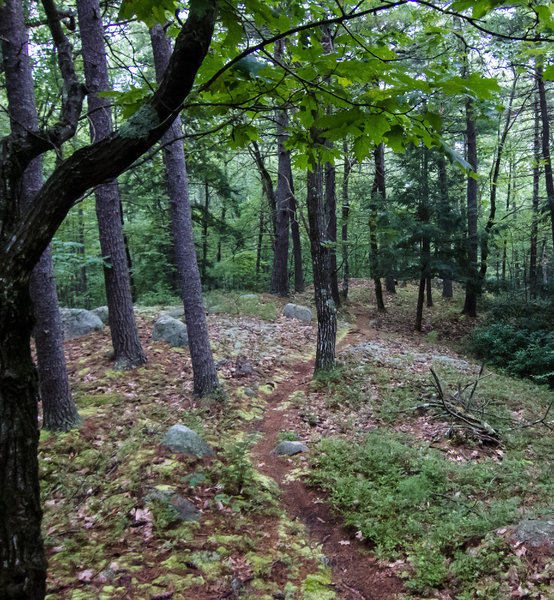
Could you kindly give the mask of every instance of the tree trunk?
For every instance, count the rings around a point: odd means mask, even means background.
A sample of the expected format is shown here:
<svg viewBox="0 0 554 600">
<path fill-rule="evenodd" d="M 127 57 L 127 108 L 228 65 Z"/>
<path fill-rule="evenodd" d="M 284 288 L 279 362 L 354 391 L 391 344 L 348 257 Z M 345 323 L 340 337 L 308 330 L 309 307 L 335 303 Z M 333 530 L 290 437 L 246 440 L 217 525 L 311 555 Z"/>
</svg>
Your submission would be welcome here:
<svg viewBox="0 0 554 600">
<path fill-rule="evenodd" d="M 384 145 L 380 144 L 375 148 L 374 157 L 375 170 L 371 196 L 370 216 L 368 221 L 370 237 L 370 265 L 371 275 L 374 281 L 376 300 L 378 312 L 386 312 L 382 288 L 378 249 L 377 234 L 376 230 L 377 210 L 375 204 L 379 200 L 384 201 L 386 192 L 385 183 Z"/>
<path fill-rule="evenodd" d="M 220 388 L 211 350 L 203 302 L 202 289 L 195 248 L 191 215 L 186 165 L 182 141 L 182 132 L 180 120 L 178 116 L 162 138 L 167 187 L 169 198 L 172 231 L 174 240 L 177 266 L 180 278 L 188 335 L 194 382 L 194 394 L 200 397 L 207 396 Z M 167 67 L 171 54 L 171 45 L 161 26 L 157 24 L 150 32 L 157 79 L 160 82 Z"/>
<path fill-rule="evenodd" d="M 207 274 L 208 252 L 208 220 L 210 199 L 209 190 L 207 175 L 204 182 L 204 208 L 202 222 L 202 253 L 201 276 L 201 280 L 205 282 Z"/>
<path fill-rule="evenodd" d="M 532 208 L 533 212 L 530 242 L 530 255 L 529 272 L 530 292 L 532 299 L 537 296 L 538 280 L 537 251 L 538 237 L 539 202 L 540 166 L 541 151 L 540 134 L 540 122 L 539 101 L 536 97 L 534 104 L 534 118 L 535 116 L 534 137 L 533 187 L 532 200 Z"/>
<path fill-rule="evenodd" d="M 269 207 L 271 212 L 273 229 L 273 247 L 275 247 L 275 241 L 277 237 L 277 200 L 271 177 L 265 165 L 259 146 L 256 141 L 253 141 L 251 145 L 252 153 L 260 174 L 263 191 L 268 201 Z"/>
<path fill-rule="evenodd" d="M 278 180 L 276 194 L 275 237 L 273 263 L 270 288 L 270 293 L 286 297 L 289 293 L 288 274 L 289 228 L 290 199 L 292 194 L 289 175 L 291 171 L 290 162 L 290 151 L 285 149 L 286 134 L 285 130 L 288 124 L 288 116 L 284 108 L 276 114 L 278 147 Z"/>
<path fill-rule="evenodd" d="M 427 276 L 426 281 L 426 303 L 427 307 L 433 307 L 432 292 L 432 278 L 429 276 Z"/>
<path fill-rule="evenodd" d="M 263 244 L 264 228 L 264 217 L 263 204 L 261 201 L 260 206 L 258 229 L 258 236 L 256 256 L 256 265 L 255 269 L 256 273 L 256 281 L 258 282 L 260 272 L 261 268 L 261 261 Z"/>
<path fill-rule="evenodd" d="M 431 284 L 430 269 L 431 247 L 428 230 L 428 225 L 430 220 L 429 207 L 429 178 L 428 151 L 426 147 L 422 145 L 421 149 L 422 155 L 421 174 L 422 196 L 418 208 L 418 219 L 422 231 L 421 238 L 421 248 L 420 267 L 421 271 L 417 304 L 415 329 L 422 332 L 423 307 L 425 296 L 425 291 L 427 288 L 427 305 L 432 307 Z"/>
<path fill-rule="evenodd" d="M 477 187 L 477 182 L 474 177 L 468 176 L 467 185 L 467 215 L 468 223 L 467 246 L 467 258 L 468 266 L 465 301 L 462 313 L 470 317 L 477 317 L 477 298 L 480 291 L 480 285 L 479 274 L 477 270 L 478 246 L 477 226 L 478 222 Z M 466 115 L 467 159 L 473 171 L 477 172 L 477 151 L 474 103 L 469 97 L 466 101 Z"/>
<path fill-rule="evenodd" d="M 554 244 L 554 183 L 550 150 L 550 128 L 547 101 L 541 61 L 537 57 L 536 74 L 538 86 L 542 131 L 542 156 L 544 167 L 545 184 L 547 196 L 547 202 L 551 217 L 552 237 Z"/>
<path fill-rule="evenodd" d="M 349 269 L 348 234 L 348 223 L 350 207 L 348 188 L 349 179 L 352 168 L 352 164 L 348 155 L 348 146 L 345 138 L 343 144 L 344 163 L 342 193 L 342 226 L 341 230 L 342 252 L 343 273 L 341 294 L 344 300 L 348 298 L 349 280 L 350 276 Z"/>
<path fill-rule="evenodd" d="M 481 247 L 481 263 L 479 276 L 481 282 L 485 282 L 487 267 L 487 262 L 489 251 L 488 241 L 495 223 L 496 207 L 496 196 L 501 162 L 506 141 L 511 126 L 512 108 L 513 102 L 515 95 L 518 77 L 514 74 L 514 79 L 511 91 L 505 123 L 499 142 L 495 159 L 493 166 L 490 188 L 490 207 L 489 216 L 482 236 Z"/>
<path fill-rule="evenodd" d="M 323 176 L 320 164 L 307 172 L 307 206 L 309 225 L 310 246 L 313 270 L 315 302 L 318 321 L 318 329 L 315 368 L 314 376 L 331 369 L 335 366 L 335 351 L 337 324 L 336 308 L 332 295 L 330 271 L 329 248 L 324 242 L 327 236 L 327 229 L 325 225 L 325 219 L 323 189 Z"/>
<path fill-rule="evenodd" d="M 295 292 L 301 293 L 304 291 L 305 287 L 303 271 L 302 250 L 298 217 L 298 209 L 296 200 L 294 194 L 294 190 L 292 174 L 292 168 L 290 171 L 290 181 L 291 189 L 293 193 L 291 197 L 291 234 L 293 246 L 294 268 L 294 286 Z"/>
<path fill-rule="evenodd" d="M 44 555 L 40 524 L 42 516 L 38 475 L 37 382 L 29 348 L 29 339 L 32 325 L 31 308 L 27 290 L 28 281 L 18 281 L 16 286 L 10 286 L 0 298 L 0 385 L 0 496 L 1 525 L 0 530 L 0 598 L 7 600 L 17 599 L 40 600 L 44 597 L 47 564 Z M 5 274 L 1 268 L 0 277 Z"/>
<path fill-rule="evenodd" d="M 64 351 L 63 336 L 50 250 L 48 246 L 33 270 L 30 286 L 31 295 L 33 302 L 35 325 L 33 331 L 36 347 L 40 397 L 42 404 L 43 420 L 42 425 L 44 429 L 52 431 L 67 431 L 79 425 L 81 421 L 73 399 L 68 378 Z"/>
<path fill-rule="evenodd" d="M 75 134 L 84 96 L 84 89 L 77 79 L 72 61 L 72 47 L 64 35 L 53 0 L 43 0 L 64 84 L 60 120 L 51 127 L 40 130 L 27 123 L 23 134 L 9 134 L 1 140 L 0 165 L 0 276 L 3 292 L 0 296 L 0 599 L 5 600 L 44 600 L 46 565 L 40 527 L 41 516 L 37 453 L 38 447 L 37 415 L 38 387 L 30 350 L 32 319 L 28 289 L 31 272 L 70 209 L 87 190 L 118 175 L 151 147 L 160 137 L 190 91 L 198 69 L 208 51 L 216 16 L 216 2 L 207 0 L 191 9 L 176 42 L 176 49 L 163 82 L 147 101 L 143 112 L 150 120 L 144 120 L 140 136 L 127 136 L 120 131 L 106 139 L 79 149 L 55 168 L 29 206 L 21 201 L 22 180 L 27 166 L 44 152 L 58 148 Z M 24 24 L 20 0 L 4 0 L 0 5 L 0 37 L 4 70 L 7 75 L 6 60 L 10 54 L 16 57 L 17 68 L 24 68 L 27 61 L 27 46 L 22 36 Z M 130 122 L 127 131 L 132 130 L 135 121 Z"/>
<path fill-rule="evenodd" d="M 135 321 L 121 221 L 120 204 L 117 181 L 115 180 L 97 188 L 95 192 L 97 216 L 101 250 L 108 263 L 104 268 L 110 330 L 115 357 L 115 367 L 119 369 L 133 368 L 144 364 L 147 360 L 141 345 Z M 77 7 L 81 37 L 85 76 L 88 90 L 88 107 L 91 126 L 91 142 L 106 139 L 113 131 L 111 108 L 108 99 L 99 97 L 97 92 L 108 91 L 110 87 L 104 43 L 104 31 L 101 19 L 101 12 L 98 0 L 77 0 Z"/>
<path fill-rule="evenodd" d="M 76 426 L 80 421 L 72 396 L 67 373 L 63 342 L 63 336 L 50 248 L 48 247 L 33 270 L 30 288 L 35 320 L 34 334 L 37 353 L 37 364 L 39 379 L 39 388 L 43 411 L 43 425 L 44 429 L 66 431 Z M 9 111 L 13 132 L 24 133 L 24 127 L 36 129 L 38 125 L 35 103 L 32 69 L 27 54 L 27 33 L 20 12 L 9 12 L 19 22 L 11 22 L 14 29 L 10 44 L 6 43 L 3 49 Z M 32 206 L 33 199 L 42 186 L 42 158 L 37 156 L 26 169 L 22 183 L 21 200 L 25 206 Z"/>
<path fill-rule="evenodd" d="M 426 281 L 425 277 L 421 277 L 419 282 L 418 291 L 418 298 L 417 302 L 416 313 L 415 330 L 420 332 L 422 331 L 423 311 L 424 302 L 425 296 L 425 285 Z"/>
<path fill-rule="evenodd" d="M 85 262 L 86 257 L 85 250 L 84 220 L 84 214 L 82 205 L 79 205 L 78 210 L 78 236 L 79 248 L 78 252 L 81 263 L 78 273 L 78 287 L 81 297 L 86 297 L 88 285 L 87 282 L 87 272 Z M 92 307 L 86 306 L 87 310 Z"/>
<path fill-rule="evenodd" d="M 448 188 L 448 178 L 446 166 L 446 159 L 441 152 L 438 158 L 438 181 L 440 204 L 438 219 L 439 225 L 444 232 L 448 229 L 448 221 L 451 211 L 449 203 Z M 441 275 L 443 279 L 442 298 L 452 298 L 452 277 L 450 265 L 450 253 L 452 244 L 449 236 L 442 244 L 442 250 L 444 254 L 448 259 L 448 268 L 441 268 Z"/>
<path fill-rule="evenodd" d="M 222 254 L 222 241 L 223 236 L 220 231 L 218 238 L 216 261 L 217 263 L 221 262 Z M 221 214 L 220 218 L 221 224 L 223 231 L 226 226 L 226 207 L 227 206 L 223 205 L 221 210 Z M 189 210 L 190 208 L 190 200 L 189 202 Z"/>
</svg>

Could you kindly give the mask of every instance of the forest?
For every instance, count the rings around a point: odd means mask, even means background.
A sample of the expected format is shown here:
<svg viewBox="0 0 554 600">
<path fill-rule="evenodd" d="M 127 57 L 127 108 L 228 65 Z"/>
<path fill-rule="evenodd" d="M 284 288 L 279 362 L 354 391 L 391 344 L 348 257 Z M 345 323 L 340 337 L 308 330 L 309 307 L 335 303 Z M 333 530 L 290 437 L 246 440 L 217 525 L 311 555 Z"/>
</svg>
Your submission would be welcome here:
<svg viewBox="0 0 554 600">
<path fill-rule="evenodd" d="M 539 0 L 309 0 L 0 0 L 0 600 L 223 599 L 548 600 L 554 593 L 554 480 L 552 467 L 554 412 L 554 187 L 551 123 L 554 100 L 554 4 Z"/>
</svg>

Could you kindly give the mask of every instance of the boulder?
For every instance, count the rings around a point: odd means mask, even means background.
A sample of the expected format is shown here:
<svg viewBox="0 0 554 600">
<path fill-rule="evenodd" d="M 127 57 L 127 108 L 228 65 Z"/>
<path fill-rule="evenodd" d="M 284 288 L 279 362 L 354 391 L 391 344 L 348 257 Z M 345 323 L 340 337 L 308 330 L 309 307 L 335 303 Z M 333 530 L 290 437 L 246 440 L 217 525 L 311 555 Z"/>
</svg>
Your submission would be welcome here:
<svg viewBox="0 0 554 600">
<path fill-rule="evenodd" d="M 547 519 L 542 519 L 524 520 L 519 523 L 515 532 L 515 537 L 517 540 L 536 547 L 545 544 L 549 549 L 554 550 L 554 517 Z"/>
<path fill-rule="evenodd" d="M 312 317 L 312 313 L 310 309 L 304 306 L 289 303 L 285 305 L 283 311 L 283 315 L 288 318 L 292 318 L 307 322 L 311 321 Z"/>
<path fill-rule="evenodd" d="M 214 451 L 196 432 L 183 425 L 177 424 L 169 428 L 161 444 L 176 453 L 186 454 L 199 457 L 208 456 L 214 456 Z"/>
<path fill-rule="evenodd" d="M 169 515 L 174 517 L 173 522 L 181 521 L 186 522 L 197 522 L 201 520 L 202 514 L 200 510 L 191 502 L 183 498 L 172 489 L 165 486 L 159 486 L 148 493 L 144 498 L 147 503 L 158 501 L 169 509 Z"/>
<path fill-rule="evenodd" d="M 94 309 L 91 312 L 97 316 L 101 320 L 104 325 L 108 324 L 109 316 L 108 306 L 102 306 Z"/>
<path fill-rule="evenodd" d="M 100 318 L 91 311 L 83 309 L 60 308 L 60 315 L 62 324 L 63 334 L 65 340 L 73 339 L 87 335 L 94 331 L 103 329 L 103 323 Z"/>
<path fill-rule="evenodd" d="M 177 305 L 175 306 L 168 306 L 164 309 L 160 311 L 160 316 L 164 316 L 167 315 L 176 319 L 178 319 L 184 316 L 184 305 Z"/>
<path fill-rule="evenodd" d="M 156 322 L 153 329 L 152 337 L 153 341 L 162 341 L 173 347 L 187 348 L 189 343 L 188 340 L 187 327 L 183 322 L 168 315 L 162 315 Z"/>
<path fill-rule="evenodd" d="M 272 453 L 279 455 L 287 455 L 291 456 L 300 453 L 308 451 L 308 447 L 303 443 L 299 441 L 282 441 L 275 447 Z"/>
</svg>

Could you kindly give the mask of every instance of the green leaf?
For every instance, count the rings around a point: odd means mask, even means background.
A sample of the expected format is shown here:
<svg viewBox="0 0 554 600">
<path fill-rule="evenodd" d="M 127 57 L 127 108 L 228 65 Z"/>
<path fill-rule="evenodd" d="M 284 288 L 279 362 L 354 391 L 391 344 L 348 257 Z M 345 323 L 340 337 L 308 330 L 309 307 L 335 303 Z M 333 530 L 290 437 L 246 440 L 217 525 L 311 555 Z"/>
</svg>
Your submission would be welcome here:
<svg viewBox="0 0 554 600">
<path fill-rule="evenodd" d="M 252 141 L 259 140 L 259 134 L 257 128 L 249 124 L 239 124 L 233 128 L 231 133 L 230 146 L 234 149 L 247 146 Z"/>
<path fill-rule="evenodd" d="M 149 28 L 158 23 L 165 23 L 166 18 L 166 14 L 173 15 L 176 5 L 175 0 L 123 0 L 120 7 L 119 15 L 119 19 L 124 20 L 131 19 L 135 16 L 146 24 Z M 198 0 L 194 4 L 202 4 Z"/>
<path fill-rule="evenodd" d="M 554 79 L 554 65 L 550 65 L 544 69 L 543 76 L 543 80 L 548 81 L 553 81 Z"/>
</svg>

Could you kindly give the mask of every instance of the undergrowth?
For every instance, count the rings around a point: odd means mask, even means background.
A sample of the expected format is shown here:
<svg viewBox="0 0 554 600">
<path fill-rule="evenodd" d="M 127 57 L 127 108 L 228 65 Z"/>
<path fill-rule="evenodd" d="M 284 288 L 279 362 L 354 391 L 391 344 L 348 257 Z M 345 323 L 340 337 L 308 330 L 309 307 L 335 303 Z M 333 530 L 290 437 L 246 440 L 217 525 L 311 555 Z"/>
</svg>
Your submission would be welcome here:
<svg viewBox="0 0 554 600">
<path fill-rule="evenodd" d="M 476 572 L 470 578 L 463 570 L 470 560 L 467 548 L 497 528 L 516 523 L 525 507 L 525 497 L 533 493 L 537 506 L 546 505 L 548 497 L 538 485 L 530 462 L 522 456 L 505 457 L 502 463 L 490 458 L 479 462 L 454 463 L 435 451 L 417 443 L 412 437 L 376 429 L 362 444 L 354 445 L 344 439 L 332 438 L 322 440 L 310 479 L 312 483 L 327 490 L 331 502 L 342 514 L 347 524 L 353 526 L 373 545 L 378 556 L 395 560 L 407 554 L 410 570 L 407 586 L 417 593 L 445 585 L 451 579 L 456 579 L 462 593 L 474 583 Z M 492 560 L 490 569 L 483 568 L 489 576 L 501 565 Z M 488 598 L 503 598 L 489 594 Z"/>
</svg>

